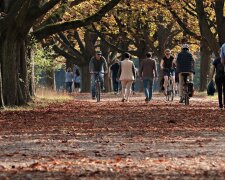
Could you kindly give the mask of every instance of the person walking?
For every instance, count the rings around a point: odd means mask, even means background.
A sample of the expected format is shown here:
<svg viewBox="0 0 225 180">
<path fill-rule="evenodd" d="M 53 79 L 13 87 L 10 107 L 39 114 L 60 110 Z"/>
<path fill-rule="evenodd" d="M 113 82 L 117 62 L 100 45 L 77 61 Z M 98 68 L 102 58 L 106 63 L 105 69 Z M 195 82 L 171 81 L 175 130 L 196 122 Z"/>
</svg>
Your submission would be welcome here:
<svg viewBox="0 0 225 180">
<path fill-rule="evenodd" d="M 121 60 L 120 67 L 118 73 L 118 78 L 121 82 L 122 88 L 122 102 L 126 102 L 125 101 L 129 102 L 129 100 L 131 92 L 131 87 L 133 82 L 136 78 L 135 72 L 135 68 L 134 63 L 130 60 L 131 56 L 130 54 L 126 52 L 124 55 L 125 58 L 122 62 Z"/>
<path fill-rule="evenodd" d="M 221 47 L 220 55 L 221 61 L 224 66 L 225 62 L 225 42 Z"/>
<path fill-rule="evenodd" d="M 70 67 L 67 69 L 65 76 L 66 88 L 66 89 L 68 93 L 71 93 L 72 91 L 73 75 L 73 73 Z"/>
<path fill-rule="evenodd" d="M 112 82 L 114 94 L 117 95 L 119 90 L 119 82 L 117 78 L 117 76 L 119 69 L 120 65 L 119 64 L 119 60 L 116 60 L 114 64 L 113 63 L 111 67 L 110 67 Z"/>
<path fill-rule="evenodd" d="M 215 81 L 218 93 L 218 97 L 219 107 L 222 111 L 223 108 L 225 108 L 225 78 L 224 65 L 222 64 L 221 57 L 217 58 L 213 61 L 213 65 L 211 79 L 212 81 L 215 73 Z M 220 51 L 221 53 L 221 48 Z"/>
<path fill-rule="evenodd" d="M 108 66 L 106 60 L 102 55 L 102 52 L 100 51 L 96 51 L 95 56 L 91 58 L 90 62 L 89 63 L 89 71 L 91 74 L 91 91 L 92 99 L 96 99 L 96 89 L 95 82 L 98 75 L 100 80 L 101 85 L 101 89 L 104 90 L 104 74 L 108 72 Z"/>
<path fill-rule="evenodd" d="M 146 52 L 146 59 L 145 59 L 141 62 L 140 71 L 140 77 L 143 81 L 145 97 L 145 102 L 149 102 L 152 98 L 153 87 L 154 79 L 158 77 L 157 70 L 156 61 L 150 57 L 152 57 L 152 55 L 149 51 L 147 54 Z"/>
</svg>

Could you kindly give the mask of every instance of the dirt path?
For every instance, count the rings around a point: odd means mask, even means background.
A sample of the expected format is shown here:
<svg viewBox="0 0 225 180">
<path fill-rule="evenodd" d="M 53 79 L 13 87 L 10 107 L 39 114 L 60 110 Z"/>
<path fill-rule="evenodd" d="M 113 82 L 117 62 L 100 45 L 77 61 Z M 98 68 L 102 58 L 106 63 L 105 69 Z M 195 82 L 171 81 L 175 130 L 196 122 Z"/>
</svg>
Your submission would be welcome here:
<svg viewBox="0 0 225 180">
<path fill-rule="evenodd" d="M 153 101 L 147 104 L 144 102 L 144 98 L 142 94 L 136 95 L 132 97 L 131 102 L 125 103 L 120 102 L 120 98 L 112 95 L 104 95 L 102 102 L 98 103 L 90 99 L 87 94 L 76 96 L 74 101 L 64 104 L 57 104 L 44 108 L 26 111 L 4 111 L 0 112 L 0 179 L 87 179 L 163 179 L 225 179 L 225 110 L 222 111 L 218 110 L 216 102 L 202 97 L 196 97 L 191 99 L 191 105 L 187 107 L 178 103 L 178 98 L 173 102 L 166 102 L 163 97 L 158 96 L 154 97 Z"/>
</svg>

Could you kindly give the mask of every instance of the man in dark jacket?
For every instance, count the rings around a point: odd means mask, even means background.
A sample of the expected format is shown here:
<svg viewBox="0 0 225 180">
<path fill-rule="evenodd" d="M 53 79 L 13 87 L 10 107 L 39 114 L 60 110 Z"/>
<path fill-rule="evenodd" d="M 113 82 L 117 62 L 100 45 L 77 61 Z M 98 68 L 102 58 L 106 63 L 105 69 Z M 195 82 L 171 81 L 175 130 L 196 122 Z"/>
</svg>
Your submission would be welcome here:
<svg viewBox="0 0 225 180">
<path fill-rule="evenodd" d="M 119 80 L 118 82 L 117 77 L 120 65 L 119 64 L 119 60 L 116 60 L 114 64 L 113 63 L 111 67 L 110 67 L 112 82 L 113 86 L 114 94 L 118 94 L 119 88 Z"/>
<path fill-rule="evenodd" d="M 183 44 L 185 45 L 182 45 L 182 49 L 180 53 L 177 56 L 176 64 L 177 68 L 177 72 L 179 75 L 179 87 L 180 99 L 180 103 L 184 102 L 183 101 L 183 92 L 184 76 L 181 74 L 186 73 L 190 74 L 189 75 L 189 80 L 193 85 L 193 78 L 195 62 L 192 55 L 189 51 L 189 46 L 187 44 Z"/>
<path fill-rule="evenodd" d="M 152 56 L 153 55 L 149 52 L 147 53 L 146 54 L 146 59 L 142 61 L 140 69 L 140 78 L 143 79 L 144 89 L 145 94 L 146 98 L 145 101 L 147 102 L 151 100 L 152 98 L 153 84 L 154 78 L 157 78 L 157 68 L 155 60 L 151 58 Z"/>
<path fill-rule="evenodd" d="M 89 71 L 91 74 L 91 85 L 92 99 L 95 99 L 96 97 L 96 92 L 95 81 L 98 73 L 100 81 L 101 85 L 101 89 L 104 90 L 104 73 L 107 73 L 108 71 L 108 66 L 106 60 L 102 55 L 102 52 L 100 51 L 96 51 L 95 56 L 92 57 L 89 63 Z"/>
</svg>

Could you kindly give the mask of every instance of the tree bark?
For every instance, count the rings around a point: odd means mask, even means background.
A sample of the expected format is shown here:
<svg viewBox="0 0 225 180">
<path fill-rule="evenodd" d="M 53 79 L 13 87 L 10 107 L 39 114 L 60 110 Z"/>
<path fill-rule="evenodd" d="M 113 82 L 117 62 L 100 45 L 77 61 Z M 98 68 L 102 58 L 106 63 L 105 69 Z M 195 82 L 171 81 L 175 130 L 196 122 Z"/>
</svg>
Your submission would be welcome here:
<svg viewBox="0 0 225 180">
<path fill-rule="evenodd" d="M 81 92 L 90 92 L 90 78 L 89 67 L 90 66 L 86 65 L 79 68 L 81 68 L 81 85 L 82 87 Z"/>
<path fill-rule="evenodd" d="M 205 91 L 207 88 L 208 79 L 210 68 L 210 60 L 211 52 L 209 47 L 206 41 L 202 40 L 201 42 L 200 53 L 201 58 L 200 61 L 200 87 L 199 91 Z"/>
<path fill-rule="evenodd" d="M 0 62 L 0 108 L 4 108 L 5 107 L 4 104 L 3 96 L 2 83 L 2 77 L 1 73 L 2 75 L 1 64 Z M 0 52 L 1 52 L 1 51 L 0 50 Z"/>
</svg>

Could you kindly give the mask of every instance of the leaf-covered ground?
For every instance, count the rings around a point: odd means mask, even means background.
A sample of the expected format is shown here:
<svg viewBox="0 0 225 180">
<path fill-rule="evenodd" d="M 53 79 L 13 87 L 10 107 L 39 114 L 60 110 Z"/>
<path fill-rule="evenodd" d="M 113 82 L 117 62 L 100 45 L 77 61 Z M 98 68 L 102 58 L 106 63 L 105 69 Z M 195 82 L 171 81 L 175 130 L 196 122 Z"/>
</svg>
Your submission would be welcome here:
<svg viewBox="0 0 225 180">
<path fill-rule="evenodd" d="M 39 108 L 31 110 L 14 111 L 10 110 L 0 112 L 0 179 L 105 179 L 225 179 L 225 110 L 221 111 L 217 108 L 217 102 L 203 97 L 192 97 L 190 106 L 186 106 L 178 103 L 177 97 L 174 102 L 167 102 L 160 95 L 156 95 L 151 103 L 145 103 L 143 95 L 139 94 L 132 97 L 130 103 L 124 103 L 120 102 L 120 98 L 112 95 L 104 95 L 102 102 L 98 103 L 89 99 L 89 95 L 83 93 L 67 103 L 54 104 L 43 108 Z"/>
</svg>

